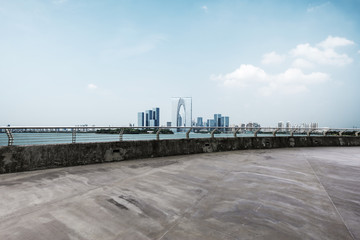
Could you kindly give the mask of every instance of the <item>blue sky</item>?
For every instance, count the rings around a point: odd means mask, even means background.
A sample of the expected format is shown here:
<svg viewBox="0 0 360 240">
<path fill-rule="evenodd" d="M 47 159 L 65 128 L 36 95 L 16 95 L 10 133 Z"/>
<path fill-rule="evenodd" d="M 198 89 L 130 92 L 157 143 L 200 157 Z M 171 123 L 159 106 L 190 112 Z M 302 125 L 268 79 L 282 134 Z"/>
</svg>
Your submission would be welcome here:
<svg viewBox="0 0 360 240">
<path fill-rule="evenodd" d="M 171 120 L 171 97 L 193 97 L 193 118 L 200 116 L 210 119 L 216 112 L 230 116 L 231 125 L 253 121 L 269 126 L 275 126 L 279 120 L 293 123 L 318 122 L 320 126 L 337 127 L 360 127 L 360 45 L 360 1 L 219 1 L 147 1 L 42 0 L 0 0 L 0 59 L 1 103 L 0 125 L 72 125 L 85 124 L 126 126 L 130 123 L 136 123 L 137 113 L 156 106 L 161 108 L 161 124 Z"/>
</svg>

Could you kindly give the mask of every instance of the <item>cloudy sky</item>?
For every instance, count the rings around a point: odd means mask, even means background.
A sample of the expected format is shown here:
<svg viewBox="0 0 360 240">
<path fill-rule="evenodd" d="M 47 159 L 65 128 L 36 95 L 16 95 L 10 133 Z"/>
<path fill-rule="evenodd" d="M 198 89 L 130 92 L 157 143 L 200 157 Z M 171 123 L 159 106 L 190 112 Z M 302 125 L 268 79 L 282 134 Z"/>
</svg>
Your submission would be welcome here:
<svg viewBox="0 0 360 240">
<path fill-rule="evenodd" d="M 211 0 L 207 1 L 93 0 L 0 0 L 0 80 L 1 84 L 0 103 L 0 125 L 70 125 L 85 124 L 126 126 L 137 121 L 137 112 L 156 107 L 161 107 L 161 124 L 171 120 L 171 97 L 193 97 L 193 119 L 199 116 L 209 118 L 218 113 L 230 116 L 231 125 L 253 121 L 272 127 L 279 121 L 295 123 L 317 122 L 324 127 L 360 127 L 360 0 L 328 1 L 317 1 L 297 0 L 289 1 Z"/>
</svg>

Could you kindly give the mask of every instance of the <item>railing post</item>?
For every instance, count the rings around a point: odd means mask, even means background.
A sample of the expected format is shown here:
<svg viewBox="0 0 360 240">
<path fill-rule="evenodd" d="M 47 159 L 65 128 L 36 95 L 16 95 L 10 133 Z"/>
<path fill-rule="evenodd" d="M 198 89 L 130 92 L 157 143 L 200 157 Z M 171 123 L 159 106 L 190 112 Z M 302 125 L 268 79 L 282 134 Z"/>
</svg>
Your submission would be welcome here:
<svg viewBox="0 0 360 240">
<path fill-rule="evenodd" d="M 347 130 L 344 130 L 339 132 L 339 136 L 343 136 L 343 133 Z"/>
<path fill-rule="evenodd" d="M 294 136 L 294 132 L 296 132 L 296 128 L 294 129 L 290 132 L 290 136 L 293 137 Z"/>
<path fill-rule="evenodd" d="M 323 136 L 326 136 L 328 131 L 330 130 L 324 130 L 323 132 Z"/>
<path fill-rule="evenodd" d="M 121 128 L 119 134 L 119 141 L 123 141 L 123 138 L 124 128 Z"/>
<path fill-rule="evenodd" d="M 258 132 L 262 129 L 260 128 L 258 128 L 254 133 L 254 137 L 257 137 Z"/>
<path fill-rule="evenodd" d="M 215 128 L 211 133 L 211 138 L 214 138 L 214 135 L 215 131 L 219 128 Z"/>
<path fill-rule="evenodd" d="M 235 128 L 234 137 L 235 139 L 237 136 L 237 134 L 240 129 L 241 128 L 237 128 L 236 130 Z"/>
<path fill-rule="evenodd" d="M 307 136 L 309 137 L 311 133 L 313 130 L 311 128 L 308 132 L 307 130 Z"/>
<path fill-rule="evenodd" d="M 281 129 L 279 128 L 278 128 L 274 131 L 273 132 L 273 137 L 276 137 L 276 133 Z"/>
<path fill-rule="evenodd" d="M 355 133 L 355 136 L 359 136 L 360 131 L 359 131 Z"/>
<path fill-rule="evenodd" d="M 72 131 L 72 143 L 76 143 L 76 128 L 73 128 Z"/>
<path fill-rule="evenodd" d="M 189 139 L 189 135 L 191 130 L 192 130 L 192 127 L 190 127 L 188 131 L 186 133 L 186 139 Z"/>
<path fill-rule="evenodd" d="M 159 127 L 157 132 L 156 133 L 156 140 L 160 140 L 160 134 L 161 128 Z"/>
<path fill-rule="evenodd" d="M 6 129 L 6 133 L 8 138 L 8 146 L 12 146 L 14 141 L 14 140 L 11 129 Z"/>
</svg>

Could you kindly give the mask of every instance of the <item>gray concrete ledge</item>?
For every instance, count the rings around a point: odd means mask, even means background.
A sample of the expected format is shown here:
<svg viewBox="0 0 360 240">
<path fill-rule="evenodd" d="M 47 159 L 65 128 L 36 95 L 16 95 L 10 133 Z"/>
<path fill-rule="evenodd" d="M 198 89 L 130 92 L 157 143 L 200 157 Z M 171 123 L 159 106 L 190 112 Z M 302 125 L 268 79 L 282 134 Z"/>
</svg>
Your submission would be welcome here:
<svg viewBox="0 0 360 240">
<path fill-rule="evenodd" d="M 360 146 L 360 137 L 340 136 L 313 136 L 311 137 L 256 137 L 234 138 L 183 139 L 169 140 L 132 141 L 120 142 L 85 143 L 27 146 L 10 146 L 0 147 L 0 173 L 8 173 L 71 166 L 93 164 L 98 163 L 119 161 L 133 159 L 159 157 L 189 154 L 251 149 L 262 149 L 296 147 L 335 146 Z"/>
<path fill-rule="evenodd" d="M 0 175 L 0 240 L 61 240 L 65 239 L 80 240 L 116 240 L 120 239 L 149 240 L 201 240 L 272 239 L 276 240 L 289 239 L 308 239 L 347 240 L 360 239 L 360 193 L 359 188 L 360 174 L 360 147 L 318 147 L 314 148 L 294 148 L 247 150 L 175 156 L 53 169 Z"/>
</svg>

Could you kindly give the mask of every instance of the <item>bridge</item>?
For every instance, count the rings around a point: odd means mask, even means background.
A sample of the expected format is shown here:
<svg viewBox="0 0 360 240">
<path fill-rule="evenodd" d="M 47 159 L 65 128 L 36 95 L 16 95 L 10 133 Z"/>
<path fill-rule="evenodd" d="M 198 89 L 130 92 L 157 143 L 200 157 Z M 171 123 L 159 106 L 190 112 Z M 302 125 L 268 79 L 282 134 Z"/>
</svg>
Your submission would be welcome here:
<svg viewBox="0 0 360 240">
<path fill-rule="evenodd" d="M 191 133 L 184 132 L 184 139 L 156 139 L 156 132 L 153 140 L 120 141 L 121 134 L 114 134 L 120 139 L 114 142 L 69 143 L 65 144 L 13 145 L 0 147 L 0 160 L 3 173 L 14 172 L 18 173 L 0 174 L 0 239 L 192 239 L 360 239 L 360 193 L 359 189 L 360 171 L 360 139 L 352 129 L 331 132 L 311 131 L 282 133 L 270 131 L 255 135 L 242 137 L 240 131 L 228 133 L 228 137 L 209 132 L 209 138 L 191 138 Z M 97 162 L 102 163 L 83 166 L 73 166 Z M 40 131 L 29 131 L 34 135 Z M 12 129 L 13 136 L 17 130 Z M 25 132 L 20 130 L 18 136 Z"/>
</svg>

